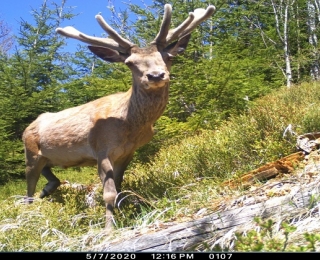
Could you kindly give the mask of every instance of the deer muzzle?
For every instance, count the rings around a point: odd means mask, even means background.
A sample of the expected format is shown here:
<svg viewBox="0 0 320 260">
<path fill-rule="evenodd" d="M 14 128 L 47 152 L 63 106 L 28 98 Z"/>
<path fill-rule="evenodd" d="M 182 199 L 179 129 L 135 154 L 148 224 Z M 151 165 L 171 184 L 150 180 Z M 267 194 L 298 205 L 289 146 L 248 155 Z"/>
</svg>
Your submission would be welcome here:
<svg viewBox="0 0 320 260">
<path fill-rule="evenodd" d="M 148 80 L 151 81 L 157 82 L 161 81 L 165 79 L 165 74 L 166 76 L 165 72 L 150 72 L 152 73 L 148 73 L 147 76 Z"/>
</svg>

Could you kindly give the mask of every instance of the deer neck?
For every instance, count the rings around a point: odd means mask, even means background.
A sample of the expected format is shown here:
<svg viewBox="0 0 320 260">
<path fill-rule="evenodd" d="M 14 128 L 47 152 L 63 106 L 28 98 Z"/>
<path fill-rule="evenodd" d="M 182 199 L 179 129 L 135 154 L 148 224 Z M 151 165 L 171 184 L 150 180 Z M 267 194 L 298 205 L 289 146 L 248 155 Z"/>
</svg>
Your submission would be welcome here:
<svg viewBox="0 0 320 260">
<path fill-rule="evenodd" d="M 133 121 L 130 123 L 144 125 L 149 124 L 153 124 L 163 113 L 165 109 L 168 100 L 169 86 L 168 82 L 166 85 L 160 88 L 154 89 L 146 89 L 142 87 L 137 85 L 133 85 L 131 89 L 131 93 L 128 110 L 128 121 Z"/>
</svg>

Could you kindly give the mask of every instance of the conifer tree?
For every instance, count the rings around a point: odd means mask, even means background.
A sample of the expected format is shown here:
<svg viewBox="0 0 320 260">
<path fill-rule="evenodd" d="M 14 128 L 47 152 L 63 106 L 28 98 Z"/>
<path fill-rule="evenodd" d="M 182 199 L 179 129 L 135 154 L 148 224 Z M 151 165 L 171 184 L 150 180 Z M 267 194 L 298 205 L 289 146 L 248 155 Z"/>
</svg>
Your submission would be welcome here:
<svg viewBox="0 0 320 260">
<path fill-rule="evenodd" d="M 20 23 L 20 33 L 16 38 L 17 45 L 13 54 L 0 56 L 0 93 L 1 97 L 0 108 L 1 117 L 0 126 L 0 130 L 2 138 L 2 143 L 8 145 L 2 145 L 0 153 L 3 160 L 0 160 L 0 178 L 6 176 L 10 173 L 21 173 L 23 166 L 23 151 L 21 143 L 22 134 L 26 126 L 32 122 L 39 114 L 49 111 L 54 111 L 60 107 L 63 99 L 62 83 L 67 80 L 70 75 L 71 68 L 66 65 L 68 56 L 61 55 L 60 51 L 64 44 L 63 39 L 58 37 L 55 32 L 55 28 L 59 26 L 64 19 L 70 19 L 74 16 L 69 12 L 65 12 L 65 0 L 62 1 L 60 5 L 54 3 L 49 6 L 46 0 L 44 0 L 40 8 L 32 10 L 33 23 L 22 19 Z M 19 162 L 19 169 L 15 169 L 14 165 L 8 166 L 8 162 L 13 160 L 15 157 Z"/>
</svg>

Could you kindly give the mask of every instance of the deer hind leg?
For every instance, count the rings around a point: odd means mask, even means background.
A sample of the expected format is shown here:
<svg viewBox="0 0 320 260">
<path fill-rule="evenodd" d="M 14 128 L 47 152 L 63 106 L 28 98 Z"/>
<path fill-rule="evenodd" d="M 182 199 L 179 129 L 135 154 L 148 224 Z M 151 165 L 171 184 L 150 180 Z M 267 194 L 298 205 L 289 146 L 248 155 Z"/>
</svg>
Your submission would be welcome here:
<svg viewBox="0 0 320 260">
<path fill-rule="evenodd" d="M 40 195 L 40 198 L 43 198 L 53 193 L 60 185 L 61 184 L 59 179 L 53 174 L 50 167 L 46 166 L 42 169 L 42 175 L 49 181 L 43 189 Z"/>
<path fill-rule="evenodd" d="M 109 159 L 107 158 L 103 158 L 105 159 L 98 160 L 98 170 L 99 174 L 103 187 L 103 198 L 105 202 L 106 208 L 106 228 L 108 229 L 112 229 L 113 223 L 113 212 L 117 193 L 115 185 L 113 167 Z"/>
<path fill-rule="evenodd" d="M 33 156 L 26 153 L 26 171 L 27 191 L 27 197 L 29 198 L 33 197 L 35 192 L 36 186 L 40 176 L 41 171 L 46 164 L 47 160 L 46 158 L 36 155 Z M 32 200 L 29 201 L 32 202 Z"/>
</svg>

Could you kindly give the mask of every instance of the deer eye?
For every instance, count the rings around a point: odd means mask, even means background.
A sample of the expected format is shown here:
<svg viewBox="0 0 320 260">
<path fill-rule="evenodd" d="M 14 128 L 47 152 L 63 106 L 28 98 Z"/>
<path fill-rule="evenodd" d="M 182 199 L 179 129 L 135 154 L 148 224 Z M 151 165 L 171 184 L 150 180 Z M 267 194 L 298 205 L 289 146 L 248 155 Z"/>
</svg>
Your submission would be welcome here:
<svg viewBox="0 0 320 260">
<path fill-rule="evenodd" d="M 174 57 L 172 54 L 168 53 L 164 53 L 162 54 L 163 56 L 163 60 L 166 61 L 172 61 Z"/>
<path fill-rule="evenodd" d="M 174 57 L 172 54 L 168 53 L 168 60 L 171 61 L 175 58 Z"/>
</svg>

